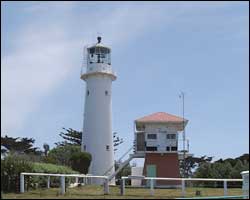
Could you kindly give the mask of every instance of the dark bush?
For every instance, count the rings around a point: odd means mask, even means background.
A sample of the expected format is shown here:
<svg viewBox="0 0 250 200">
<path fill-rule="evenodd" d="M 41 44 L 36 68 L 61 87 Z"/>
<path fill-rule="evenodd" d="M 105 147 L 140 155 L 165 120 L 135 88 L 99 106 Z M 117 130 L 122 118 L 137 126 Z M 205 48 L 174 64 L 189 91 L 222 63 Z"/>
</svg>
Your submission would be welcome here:
<svg viewBox="0 0 250 200">
<path fill-rule="evenodd" d="M 88 173 L 88 169 L 90 165 L 91 161 L 92 157 L 91 159 L 91 154 L 90 154 L 86 152 L 75 152 L 77 153 L 73 153 L 70 159 L 71 168 L 74 170 L 75 170 L 83 174 L 87 174 Z"/>
<path fill-rule="evenodd" d="M 44 162 L 60 165 L 71 166 L 70 163 L 70 159 L 73 154 L 78 152 L 80 153 L 81 151 L 80 146 L 74 145 L 67 145 L 63 146 L 58 146 L 49 151 L 48 156 L 44 158 Z"/>
</svg>

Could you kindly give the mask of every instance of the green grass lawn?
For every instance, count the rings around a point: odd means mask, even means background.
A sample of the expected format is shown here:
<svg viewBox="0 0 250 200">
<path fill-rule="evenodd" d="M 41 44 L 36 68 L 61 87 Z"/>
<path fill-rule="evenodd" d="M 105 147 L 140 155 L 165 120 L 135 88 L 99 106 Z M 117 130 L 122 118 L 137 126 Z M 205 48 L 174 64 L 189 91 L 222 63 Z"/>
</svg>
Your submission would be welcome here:
<svg viewBox="0 0 250 200">
<path fill-rule="evenodd" d="M 42 189 L 33 190 L 23 193 L 25 194 L 17 194 L 13 193 L 3 194 L 3 198 L 10 199 L 35 199 L 39 198 L 44 199 L 59 199 L 64 198 L 69 199 L 99 199 L 97 198 L 108 199 L 116 198 L 125 199 L 161 199 L 174 198 L 181 197 L 181 189 L 155 189 L 155 195 L 150 197 L 150 190 L 145 188 L 131 188 L 127 187 L 125 191 L 125 195 L 121 197 L 119 187 L 115 186 L 110 188 L 110 195 L 103 195 L 103 187 L 99 186 L 83 186 L 81 187 L 71 188 L 70 190 L 69 187 L 64 195 L 59 195 L 60 188 Z M 223 188 L 186 188 L 186 197 L 195 197 L 195 191 L 200 189 L 202 196 L 223 196 Z M 235 195 L 242 195 L 242 190 L 239 188 L 235 189 L 228 189 L 228 195 L 232 196 Z"/>
</svg>

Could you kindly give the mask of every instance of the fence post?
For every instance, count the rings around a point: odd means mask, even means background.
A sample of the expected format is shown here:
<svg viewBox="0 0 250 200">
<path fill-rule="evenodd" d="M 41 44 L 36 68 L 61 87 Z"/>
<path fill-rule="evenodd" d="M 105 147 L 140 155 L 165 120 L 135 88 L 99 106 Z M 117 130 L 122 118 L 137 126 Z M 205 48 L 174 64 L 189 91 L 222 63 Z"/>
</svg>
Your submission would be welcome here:
<svg viewBox="0 0 250 200">
<path fill-rule="evenodd" d="M 75 177 L 75 183 L 78 184 L 78 177 Z"/>
<path fill-rule="evenodd" d="M 20 193 L 24 193 L 24 176 L 21 172 L 20 177 Z"/>
<path fill-rule="evenodd" d="M 65 193 L 65 177 L 63 176 L 61 176 L 61 194 L 64 195 Z"/>
<path fill-rule="evenodd" d="M 224 196 L 227 196 L 227 182 L 228 181 L 224 180 Z"/>
<path fill-rule="evenodd" d="M 109 194 L 109 183 L 108 178 L 105 178 L 104 181 L 104 194 Z"/>
<path fill-rule="evenodd" d="M 50 186 L 50 176 L 48 176 L 47 183 L 47 187 L 49 190 Z"/>
<path fill-rule="evenodd" d="M 182 197 L 185 197 L 185 179 L 182 179 Z"/>
<path fill-rule="evenodd" d="M 154 195 L 154 179 L 150 179 L 150 195 Z"/>
<path fill-rule="evenodd" d="M 242 198 L 247 199 L 249 198 L 249 171 L 243 171 L 242 173 L 241 171 L 242 179 L 243 179 L 242 188 L 244 197 Z"/>
<path fill-rule="evenodd" d="M 125 195 L 125 179 L 121 178 L 120 189 L 120 193 L 121 195 Z"/>
</svg>

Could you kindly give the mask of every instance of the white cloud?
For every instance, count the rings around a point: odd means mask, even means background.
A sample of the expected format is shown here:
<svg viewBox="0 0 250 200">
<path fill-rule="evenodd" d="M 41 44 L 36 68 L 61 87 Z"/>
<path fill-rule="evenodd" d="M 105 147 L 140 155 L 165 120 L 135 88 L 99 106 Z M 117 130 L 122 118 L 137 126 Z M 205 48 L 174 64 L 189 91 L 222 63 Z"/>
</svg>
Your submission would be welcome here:
<svg viewBox="0 0 250 200">
<path fill-rule="evenodd" d="M 2 87 L 1 94 L 2 97 L 1 106 L 2 131 L 13 132 L 21 127 L 29 113 L 36 110 L 39 106 L 39 102 L 41 98 L 47 95 L 66 78 L 72 66 L 69 59 L 72 58 L 69 50 L 74 44 L 57 43 L 52 40 L 43 44 L 31 43 L 25 46 L 17 48 L 16 53 L 3 57 L 2 62 L 1 75 Z M 39 36 L 36 36 L 38 40 L 40 39 Z"/>
</svg>

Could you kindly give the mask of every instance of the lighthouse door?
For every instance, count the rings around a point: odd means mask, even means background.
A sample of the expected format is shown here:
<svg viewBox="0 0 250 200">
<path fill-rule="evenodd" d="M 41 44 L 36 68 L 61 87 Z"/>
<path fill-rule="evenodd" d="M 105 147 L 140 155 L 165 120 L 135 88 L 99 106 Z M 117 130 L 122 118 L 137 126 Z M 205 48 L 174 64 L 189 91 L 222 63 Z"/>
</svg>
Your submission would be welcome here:
<svg viewBox="0 0 250 200">
<path fill-rule="evenodd" d="M 156 165 L 147 165 L 146 168 L 146 176 L 149 177 L 156 177 Z M 147 186 L 150 186 L 150 180 L 147 181 Z M 155 184 L 155 179 L 154 181 L 154 186 Z"/>
</svg>

